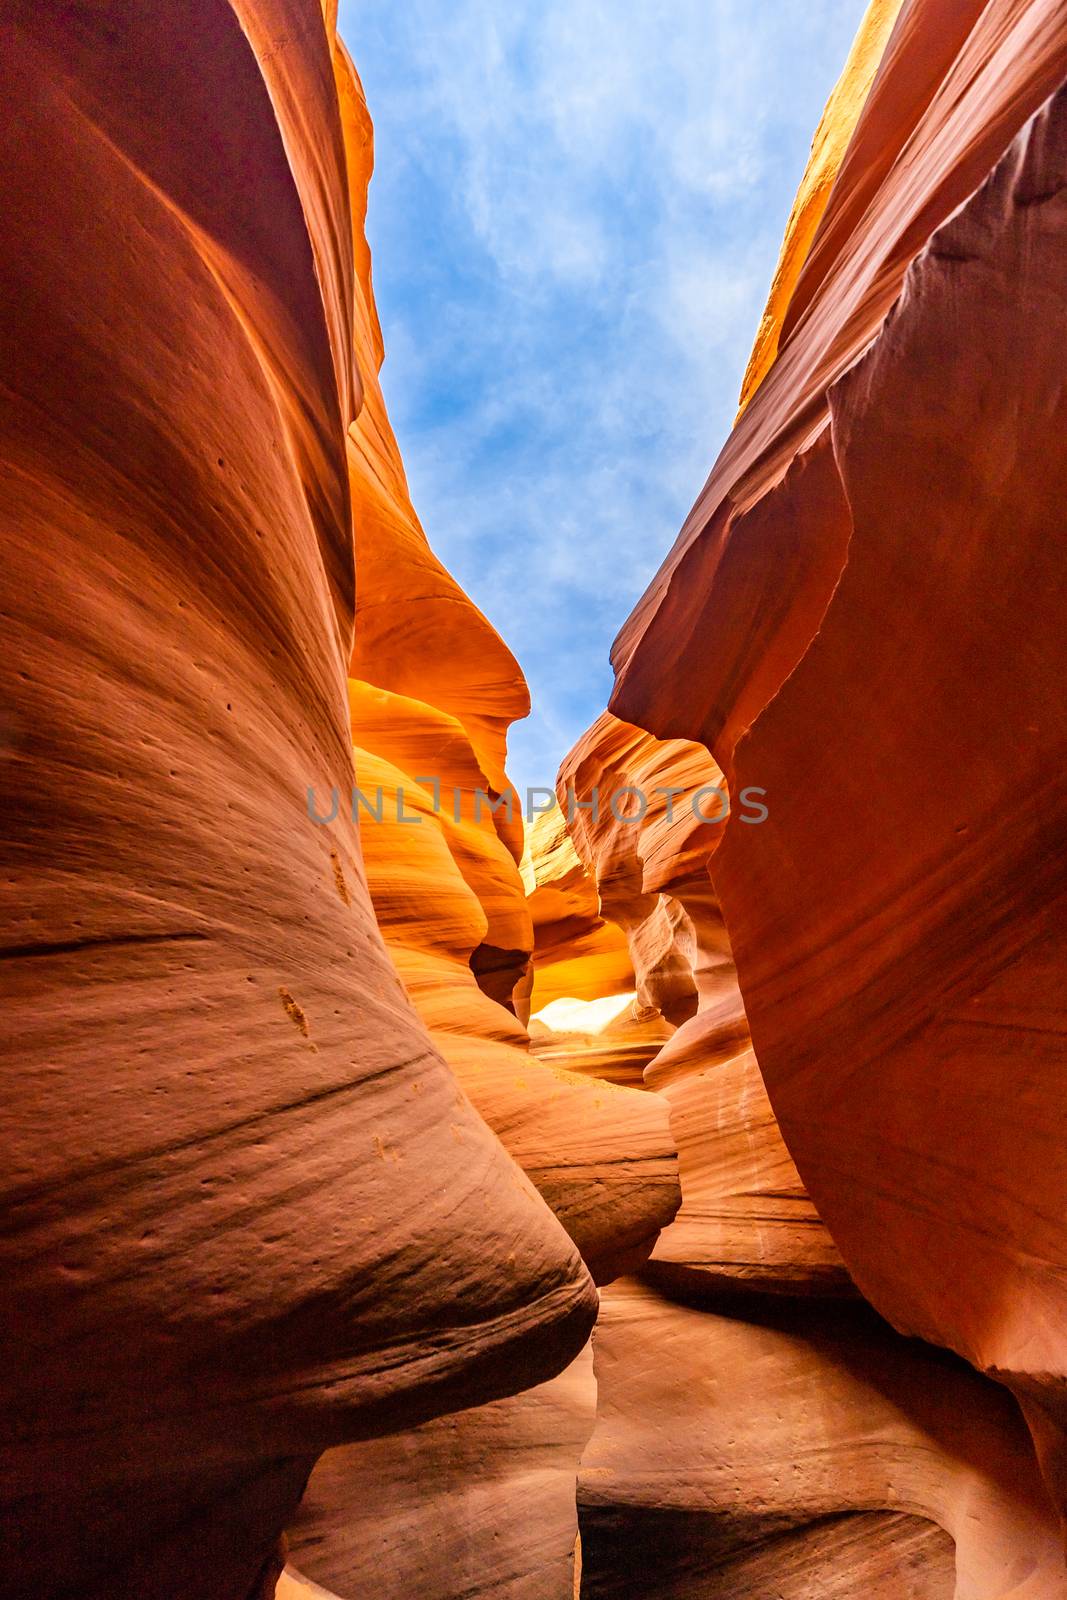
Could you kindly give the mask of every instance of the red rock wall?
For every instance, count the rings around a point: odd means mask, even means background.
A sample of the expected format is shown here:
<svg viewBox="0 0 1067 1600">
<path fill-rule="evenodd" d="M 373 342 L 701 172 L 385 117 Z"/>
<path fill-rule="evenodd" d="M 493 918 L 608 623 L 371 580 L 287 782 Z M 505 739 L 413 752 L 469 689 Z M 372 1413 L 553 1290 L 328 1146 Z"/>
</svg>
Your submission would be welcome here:
<svg viewBox="0 0 1067 1600">
<path fill-rule="evenodd" d="M 617 640 L 612 706 L 564 762 L 560 779 L 641 783 L 681 740 L 703 746 L 731 789 L 731 821 L 707 842 L 696 918 L 670 880 L 650 871 L 646 831 L 577 817 L 569 831 L 605 912 L 627 931 L 639 989 L 679 1029 L 644 1068 L 644 1082 L 669 1098 L 684 1204 L 641 1277 L 607 1292 L 595 1342 L 599 1420 L 582 1466 L 583 1596 L 630 1594 L 637 1557 L 642 1595 L 824 1593 L 949 1594 L 944 1541 L 885 1514 L 926 1517 L 954 1539 L 955 1594 L 1061 1596 L 1067 1587 L 1053 1504 L 1067 1505 L 1063 1040 L 1064 567 L 1057 537 L 1064 492 L 1067 200 L 1067 19 L 1041 0 L 965 5 L 905 0 L 856 105 L 855 55 L 817 142 L 747 383 L 744 410 L 672 552 Z M 903 1466 L 910 1444 L 877 1489 L 847 1459 L 874 1424 L 858 1391 L 839 1410 L 824 1386 L 888 1360 L 912 1377 L 875 1382 L 917 1448 L 924 1487 Z M 950 1438 L 930 1407 L 986 1418 L 973 1439 Z M 686 815 L 667 830 L 657 858 L 687 857 L 695 831 Z M 837 1302 L 853 1282 L 899 1333 Z M 794 1373 L 779 1385 L 766 1329 L 789 1340 Z M 943 1345 L 1011 1389 L 1016 1401 L 930 1349 Z M 765 789 L 766 820 L 752 826 L 739 802 L 749 788 Z M 806 1498 L 809 1452 L 826 1470 L 824 1499 Z M 718 999 L 701 993 L 710 948 L 719 950 Z M 687 972 L 698 1010 L 684 1019 Z M 779 1454 L 779 1427 L 797 1430 Z"/>
<path fill-rule="evenodd" d="M 523 850 L 523 817 L 503 769 L 507 726 L 530 709 L 521 669 L 494 630 L 433 555 L 409 497 L 402 463 L 377 383 L 382 352 L 361 220 L 356 245 L 355 344 L 361 358 L 365 402 L 347 440 L 359 586 L 348 686 L 357 783 L 370 808 L 361 804 L 363 859 L 374 913 L 405 988 L 437 1047 L 478 1109 L 562 1220 L 600 1282 L 647 1254 L 678 1206 L 677 1162 L 663 1099 L 599 1085 L 530 1057 L 527 1031 L 517 1015 L 535 941 L 519 865 Z M 345 57 L 343 94 L 354 214 L 362 220 L 372 163 L 371 126 L 357 78 Z"/>
<path fill-rule="evenodd" d="M 522 1019 L 534 930 L 519 871 L 524 828 L 518 807 L 489 808 L 509 788 L 503 766 L 506 725 L 529 708 L 525 681 L 499 637 L 434 557 L 414 511 L 376 377 L 381 354 L 366 254 L 357 238 L 356 348 L 364 354 L 364 409 L 349 435 L 348 452 L 360 586 L 348 688 L 362 816 L 363 861 L 374 913 L 407 994 L 457 1080 L 567 1228 L 599 1283 L 643 1262 L 679 1204 L 676 1153 L 665 1099 L 574 1073 L 572 1055 L 546 1062 L 533 1055 Z M 483 1593 L 507 1600 L 572 1600 L 578 1458 L 593 1426 L 596 1390 L 588 1350 L 562 1376 L 520 1395 L 324 1455 L 290 1529 L 291 1560 L 278 1596 L 325 1592 L 345 1600 L 362 1593 L 371 1573 L 378 1596 L 430 1600 Z M 358 83 L 349 67 L 343 99 L 352 123 L 354 211 L 361 218 L 371 166 L 371 129 Z M 448 1134 L 465 1149 L 465 1130 L 450 1124 Z"/>
<path fill-rule="evenodd" d="M 1067 1592 L 1058 1522 L 1045 1495 L 1025 1426 L 1008 1394 L 958 1362 L 892 1332 L 867 1308 L 756 1295 L 745 1305 L 694 1308 L 665 1298 L 650 1287 L 627 1281 L 605 1292 L 596 1336 L 597 1426 L 583 1457 L 579 1487 L 583 1556 L 583 1598 L 764 1600 L 770 1594 L 810 1600 L 828 1592 L 850 1598 L 873 1592 L 890 1600 L 1054 1599 Z M 955 1588 L 946 1549 L 945 1532 L 955 1545 Z"/>
<path fill-rule="evenodd" d="M 341 104 L 352 88 L 315 0 L 96 5 L 9 2 L 0 9 L 3 333 L 0 432 L 7 509 L 3 582 L 4 994 L 10 1053 L 4 1103 L 3 1513 L 8 1584 L 42 1597 L 136 1594 L 241 1600 L 270 1582 L 276 1541 L 319 1451 L 552 1378 L 584 1344 L 596 1301 L 572 1242 L 468 1102 L 405 993 L 376 925 L 355 828 L 343 811 L 328 830 L 310 820 L 304 794 L 352 786 L 347 673 L 353 637 L 352 420 L 361 402 L 366 306 L 353 241 Z M 480 731 L 491 746 L 499 708 L 485 705 Z"/>
<path fill-rule="evenodd" d="M 1062 949 L 1062 569 L 1056 537 L 1063 482 L 1067 20 L 1048 0 L 876 0 L 819 133 L 746 383 L 745 410 L 667 562 L 618 640 L 613 706 L 565 762 L 559 791 L 730 787 L 728 824 L 656 801 L 638 825 L 608 814 L 544 819 L 522 877 L 522 827 L 476 800 L 506 793 L 505 732 L 529 702 L 514 658 L 433 555 L 413 509 L 376 377 L 382 354 L 364 230 L 371 124 L 329 2 L 0 3 L 3 337 L 0 436 L 8 508 L 3 584 L 4 995 L 12 1058 L 4 1095 L 3 1514 L 8 1584 L 46 1599 L 264 1600 L 274 1589 L 289 1524 L 295 1558 L 277 1593 L 568 1600 L 580 1512 L 583 1596 L 738 1597 L 1063 1600 L 1067 1587 L 1053 1498 L 1064 1504 Z M 348 803 L 353 782 L 385 803 L 358 828 Z M 593 1364 L 583 1349 L 597 1302 L 583 1258 L 605 1288 Z M 766 819 L 742 815 L 746 788 L 765 790 Z"/>
<path fill-rule="evenodd" d="M 1067 72 L 1067 26 L 1061 12 L 1037 3 L 954 9 L 951 29 L 934 4 L 904 7 L 789 307 L 779 356 L 723 454 L 668 563 L 619 639 L 616 709 L 658 732 L 703 738 L 739 790 L 751 782 L 768 788 L 769 820 L 761 829 L 731 826 L 714 868 L 761 1068 L 791 1153 L 860 1286 L 898 1327 L 946 1345 L 1012 1384 L 1024 1400 L 1054 1486 L 1062 1470 L 1064 1206 L 1062 1030 L 1055 1017 L 1063 984 L 1062 794 L 1063 577 L 1053 533 L 1062 496 L 1066 115 L 1055 87 Z"/>
</svg>

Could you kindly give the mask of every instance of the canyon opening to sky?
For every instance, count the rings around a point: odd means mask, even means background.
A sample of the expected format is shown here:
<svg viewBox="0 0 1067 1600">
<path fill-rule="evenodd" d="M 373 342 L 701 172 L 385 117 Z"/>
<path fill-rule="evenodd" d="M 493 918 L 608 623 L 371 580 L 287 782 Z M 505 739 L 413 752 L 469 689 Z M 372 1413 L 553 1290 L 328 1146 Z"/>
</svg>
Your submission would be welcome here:
<svg viewBox="0 0 1067 1600">
<path fill-rule="evenodd" d="M 2 463 L 4 922 L 2 1570 L 12 1593 L 59 1600 L 1067 1600 L 1067 1215 L 1063 508 L 1067 502 L 1067 15 L 1058 0 L 542 0 L 0 0 L 0 452 Z"/>
</svg>

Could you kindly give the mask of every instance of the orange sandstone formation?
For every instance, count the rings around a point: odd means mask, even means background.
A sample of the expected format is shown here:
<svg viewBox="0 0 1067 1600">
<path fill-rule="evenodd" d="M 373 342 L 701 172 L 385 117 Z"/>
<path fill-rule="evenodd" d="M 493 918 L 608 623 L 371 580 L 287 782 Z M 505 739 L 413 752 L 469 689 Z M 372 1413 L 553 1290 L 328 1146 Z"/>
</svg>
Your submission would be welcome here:
<svg viewBox="0 0 1067 1600">
<path fill-rule="evenodd" d="M 923 1517 L 953 1536 L 956 1596 L 1061 1596 L 1067 1577 L 1051 1499 L 1067 1506 L 1063 1025 L 1063 563 L 1053 530 L 1066 492 L 1063 362 L 1067 330 L 1067 17 L 1046 0 L 904 0 L 873 74 L 866 32 L 820 132 L 746 384 L 744 411 L 674 549 L 616 642 L 613 704 L 563 765 L 561 788 L 579 769 L 642 783 L 649 751 L 693 740 L 731 789 L 731 819 L 704 851 L 712 882 L 687 938 L 651 937 L 646 847 L 578 814 L 570 828 L 578 855 L 629 936 L 640 993 L 679 1008 L 692 949 L 719 948 L 719 1001 L 701 1005 L 645 1068 L 645 1082 L 669 1096 L 681 1161 L 683 1208 L 636 1285 L 609 1291 L 597 1336 L 598 1424 L 582 1467 L 584 1595 L 850 1594 L 949 1595 L 943 1542 L 899 1516 Z M 844 1270 L 898 1330 L 950 1348 L 1013 1390 L 1030 1431 L 1004 1391 L 827 1296 L 849 1288 Z M 694 830 L 683 815 L 658 856 L 686 858 Z M 747 1017 L 754 1053 L 722 1037 L 732 1017 Z M 763 790 L 767 816 L 752 826 L 739 801 Z M 739 1253 L 730 1228 L 745 1210 L 755 1227 Z M 724 979 L 731 952 L 741 993 L 731 1004 Z M 728 1283 L 776 1296 L 726 1299 Z"/>
<path fill-rule="evenodd" d="M 568 1600 L 580 1509 L 583 1600 L 765 1600 L 1067 1600 L 1056 1496 L 1067 1505 L 1063 1072 L 1063 582 L 1054 516 L 1067 497 L 1063 353 L 1067 340 L 1067 19 L 1052 0 L 874 0 L 812 147 L 732 434 L 674 549 L 617 642 L 615 698 L 562 766 L 557 808 L 524 836 L 504 770 L 507 726 L 530 705 L 517 662 L 427 545 L 377 383 L 382 354 L 364 227 L 372 125 L 329 0 L 115 0 L 101 7 L 9 0 L 0 9 L 3 335 L 0 440 L 9 504 L 4 590 L 5 997 L 13 1060 L 4 1100 L 3 1514 L 8 1584 L 46 1600 L 293 1600 L 374 1592 L 388 1600 Z"/>
<path fill-rule="evenodd" d="M 655 1243 L 648 1273 L 659 1283 L 711 1295 L 755 1286 L 793 1293 L 851 1293 L 849 1275 L 805 1191 L 781 1137 L 749 1045 L 749 1032 L 728 938 L 708 867 L 723 835 L 728 800 L 722 775 L 703 747 L 681 740 L 662 742 L 605 714 L 564 762 L 559 779 L 560 803 L 571 817 L 572 851 L 601 910 L 626 935 L 636 983 L 635 1004 L 594 1035 L 582 1037 L 579 1008 L 568 1032 L 561 999 L 543 1014 L 553 1031 L 538 1029 L 534 1046 L 542 1060 L 572 1058 L 583 1070 L 618 1081 L 635 1081 L 635 1063 L 647 1088 L 660 1091 L 670 1106 L 671 1132 L 679 1152 L 683 1209 Z M 551 925 L 550 943 L 538 939 L 534 992 L 540 992 L 542 961 L 556 983 L 572 969 L 563 937 L 569 924 L 561 918 Z M 539 885 L 566 852 L 546 825 L 531 831 L 531 848 L 549 847 L 547 862 L 534 853 L 531 880 Z M 753 794 L 747 815 L 759 819 L 763 805 Z"/>
<path fill-rule="evenodd" d="M 663 1099 L 586 1079 L 531 1057 L 527 1033 L 518 1016 L 534 938 L 519 866 L 524 822 L 503 770 L 506 725 L 530 708 L 526 686 L 516 662 L 492 628 L 432 555 L 408 495 L 400 456 L 385 413 L 377 375 L 381 354 L 365 248 L 357 253 L 356 348 L 364 354 L 364 407 L 348 438 L 348 460 L 360 584 L 349 692 L 365 868 L 374 912 L 404 986 L 436 1045 L 475 1105 L 558 1214 L 600 1282 L 643 1260 L 678 1206 L 677 1161 Z M 371 163 L 369 125 L 354 75 L 343 101 L 360 133 L 348 141 L 363 157 L 350 167 L 356 217 L 362 217 Z"/>
<path fill-rule="evenodd" d="M 586 1001 L 633 991 L 635 980 L 627 942 L 622 929 L 602 916 L 596 884 L 577 855 L 569 834 L 565 813 L 557 806 L 537 816 L 527 833 L 526 852 L 522 865 L 536 952 L 530 1005 L 535 1014 L 559 999 Z"/>
<path fill-rule="evenodd" d="M 348 687 L 366 879 L 376 918 L 403 984 L 435 1044 L 476 1106 L 553 1207 L 599 1282 L 640 1265 L 678 1206 L 677 1162 L 664 1099 L 574 1074 L 571 1053 L 550 1064 L 533 1057 L 524 1025 L 533 930 L 519 869 L 524 829 L 502 768 L 507 723 L 529 709 L 524 679 L 496 633 L 434 558 L 412 507 L 376 377 L 380 354 L 366 257 L 358 253 L 356 344 L 371 364 L 364 376 L 365 405 L 347 447 L 360 586 Z M 522 1395 L 382 1439 L 329 1452 L 315 1471 L 291 1533 L 292 1561 L 283 1586 L 297 1594 L 316 1584 L 343 1598 L 360 1593 L 371 1572 L 378 1595 L 425 1600 L 485 1592 L 515 1600 L 571 1600 L 578 1458 L 594 1422 L 594 1386 L 588 1353 L 560 1378 Z M 353 77 L 348 103 L 360 114 L 363 187 L 353 208 L 361 216 L 370 169 L 369 123 Z M 466 1132 L 453 1124 L 449 1135 L 465 1146 Z"/>
<path fill-rule="evenodd" d="M 413 783 L 407 772 L 356 750 L 361 786 L 369 779 L 383 787 L 383 821 L 363 828 L 364 855 L 370 891 L 380 926 L 405 987 L 435 1043 L 478 1108 L 563 1221 L 599 1282 L 642 1261 L 678 1207 L 677 1159 L 669 1128 L 668 1107 L 661 1097 L 589 1079 L 530 1055 L 528 1035 L 513 1013 L 481 991 L 470 963 L 486 919 L 476 893 L 469 887 L 449 849 L 451 829 L 434 814 L 432 793 Z M 400 822 L 392 795 L 403 786 L 405 812 L 422 820 L 416 825 Z"/>
<path fill-rule="evenodd" d="M 595 1303 L 590 1281 L 562 1228 L 471 1107 L 405 994 L 374 922 L 355 827 L 343 811 L 328 829 L 308 817 L 304 792 L 352 785 L 346 680 L 355 593 L 347 433 L 372 367 L 353 355 L 353 246 L 335 65 L 350 107 L 352 84 L 315 0 L 213 0 L 88 8 L 17 0 L 0 11 L 4 206 L 0 267 L 6 293 L 0 433 L 9 509 L 3 570 L 5 1005 L 12 1054 L 4 1101 L 3 1513 L 8 1584 L 34 1596 L 240 1597 L 268 1591 L 277 1539 L 319 1451 L 552 1378 L 585 1342 Z M 486 700 L 477 732 L 491 763 L 499 708 Z"/>
<path fill-rule="evenodd" d="M 897 1327 L 946 1345 L 1008 1382 L 1022 1400 L 1051 1486 L 1064 1499 L 1066 1194 L 1061 994 L 1063 987 L 1063 577 L 1053 531 L 1064 494 L 1063 364 L 1067 154 L 1067 17 L 1041 0 L 948 7 L 930 2 L 902 9 L 790 301 L 776 360 L 738 425 L 666 564 L 617 641 L 615 710 L 658 734 L 702 739 L 735 787 L 765 786 L 770 816 L 760 829 L 731 824 L 713 866 L 761 1069 L 788 1146 L 857 1283 Z"/>
<path fill-rule="evenodd" d="M 871 0 L 846 64 L 813 138 L 811 155 L 789 218 L 769 296 L 742 385 L 740 408 L 744 409 L 775 361 L 790 302 L 833 189 L 837 173 L 845 156 L 904 0 Z"/>
<path fill-rule="evenodd" d="M 1017 1389 L 1054 1485 L 1063 1495 L 1067 1381 L 1065 1213 L 1067 1209 L 1061 998 L 1067 976 L 1063 864 L 1063 575 L 1052 535 L 1067 488 L 1063 351 L 1067 327 L 1062 270 L 1067 237 L 1067 95 L 1058 95 L 1030 122 L 965 209 L 936 233 L 909 273 L 900 305 L 877 344 L 831 394 L 835 454 L 853 525 L 847 565 L 817 640 L 736 754 L 738 776 L 756 769 L 779 798 L 757 849 L 728 838 L 716 874 L 733 935 L 762 1067 L 789 1144 L 862 1289 L 901 1328 L 948 1345 Z M 888 584 L 909 597 L 911 664 L 902 674 L 898 638 L 870 624 Z M 892 728 L 896 755 L 870 790 L 860 784 L 876 726 Z M 783 939 L 793 904 L 804 903 L 806 930 Z M 1025 610 L 1025 644 L 1016 650 L 1008 630 Z M 877 722 L 856 726 L 859 706 L 877 706 Z M 906 494 L 893 461 L 909 459 Z M 822 753 L 814 773 L 799 747 Z M 796 792 L 800 761 L 806 766 L 803 803 Z M 788 860 L 790 887 L 775 877 Z"/>
<path fill-rule="evenodd" d="M 689 1600 L 693 1596 L 741 1600 L 813 1600 L 828 1593 L 847 1600 L 870 1593 L 893 1600 L 1063 1600 L 1067 1585 L 1058 1521 L 1046 1497 L 1024 1424 L 1008 1394 L 951 1357 L 893 1333 L 867 1308 L 756 1296 L 727 1315 L 670 1303 L 647 1287 L 626 1281 L 605 1291 L 595 1340 L 598 1402 L 597 1429 L 583 1457 L 579 1493 L 583 1562 L 582 1600 Z M 951 1559 L 937 1527 L 955 1542 L 955 1587 Z"/>
</svg>

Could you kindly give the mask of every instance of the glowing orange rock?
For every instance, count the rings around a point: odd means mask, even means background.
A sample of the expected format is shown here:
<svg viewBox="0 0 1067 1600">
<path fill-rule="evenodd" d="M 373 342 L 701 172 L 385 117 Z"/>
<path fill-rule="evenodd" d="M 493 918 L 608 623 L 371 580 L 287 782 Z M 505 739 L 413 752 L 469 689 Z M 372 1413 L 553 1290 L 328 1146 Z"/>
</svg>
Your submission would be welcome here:
<svg viewBox="0 0 1067 1600">
<path fill-rule="evenodd" d="M 365 405 L 348 438 L 348 457 L 360 582 L 349 689 L 364 859 L 374 911 L 409 997 L 476 1106 L 556 1210 L 600 1281 L 642 1260 L 678 1206 L 677 1165 L 664 1101 L 587 1080 L 530 1056 L 528 1036 L 516 1012 L 526 1010 L 524 982 L 535 938 L 519 869 L 524 823 L 503 768 L 507 726 L 530 708 L 525 680 L 499 636 L 432 554 L 414 511 L 376 376 L 382 353 L 371 293 L 369 258 L 357 252 L 356 349 L 363 357 Z M 342 97 L 353 129 L 348 142 L 364 152 L 354 210 L 361 216 L 370 169 L 369 120 L 353 73 Z"/>
<path fill-rule="evenodd" d="M 636 982 L 624 932 L 601 914 L 597 885 L 574 850 L 563 811 L 558 806 L 538 816 L 528 831 L 523 869 L 536 950 L 530 1006 L 535 1013 L 558 1000 L 590 1001 L 632 991 Z"/>
<path fill-rule="evenodd" d="M 1067 318 L 1063 287 L 1067 18 L 1050 0 L 919 1 L 901 9 L 783 316 L 776 356 L 726 445 L 671 554 L 616 642 L 614 713 L 658 735 L 703 741 L 737 793 L 752 783 L 767 788 L 768 820 L 758 829 L 731 823 L 712 868 L 770 1101 L 804 1182 L 862 1291 L 900 1328 L 946 1345 L 1010 1384 L 1023 1403 L 1051 1489 L 1067 1505 L 1067 1370 L 1062 992 L 1067 970 L 1062 934 L 1063 578 L 1054 529 L 1065 493 L 1062 358 Z"/>
<path fill-rule="evenodd" d="M 1063 824 L 1063 573 L 1050 536 L 1067 484 L 1061 351 L 1067 323 L 1060 268 L 1067 237 L 1067 98 L 1059 96 L 1032 122 L 968 205 L 936 234 L 909 274 L 900 306 L 871 352 L 831 394 L 836 455 L 853 522 L 848 563 L 816 641 L 734 756 L 739 781 L 758 770 L 774 799 L 757 844 L 729 833 L 715 866 L 762 1067 L 788 1144 L 861 1289 L 900 1328 L 946 1344 L 1012 1385 L 1023 1400 L 1052 1482 L 1062 1492 L 1067 1365 L 1064 1216 L 1067 1212 L 1061 999 L 1067 979 L 1059 834 Z M 881 607 L 888 585 L 908 602 L 898 624 L 886 625 Z M 1025 640 L 1017 645 L 1011 630 L 1025 613 Z"/>
<path fill-rule="evenodd" d="M 754 1288 L 800 1294 L 853 1293 L 845 1266 L 811 1204 L 778 1130 L 753 1055 L 730 946 L 708 868 L 720 840 L 728 802 L 721 773 L 703 747 L 682 741 L 659 741 L 605 714 L 564 761 L 559 780 L 560 799 L 570 816 L 572 876 L 625 934 L 636 972 L 634 997 L 605 995 L 594 1005 L 555 1001 L 535 1019 L 534 1047 L 541 1060 L 573 1060 L 584 1071 L 620 1082 L 642 1081 L 670 1103 L 672 1135 L 679 1149 L 683 1209 L 655 1244 L 646 1273 L 655 1281 L 709 1297 Z M 558 837 L 563 811 L 532 831 L 532 883 L 549 881 L 569 855 Z M 565 916 L 550 924 L 552 936 L 535 950 L 535 994 L 540 991 L 542 962 L 554 980 L 568 971 Z M 604 1019 L 583 1034 L 583 1016 L 600 1005 Z M 753 799 L 749 816 L 760 818 L 763 804 Z"/>
<path fill-rule="evenodd" d="M 740 407 L 742 413 L 774 362 L 790 302 L 832 192 L 839 168 L 844 160 L 892 30 L 902 7 L 902 0 L 871 0 L 840 78 L 828 102 L 813 139 L 811 156 L 791 211 L 767 303 L 742 385 Z"/>
<path fill-rule="evenodd" d="M 277 1536 L 322 1448 L 551 1378 L 584 1343 L 596 1304 L 591 1283 L 563 1230 L 466 1100 L 406 997 L 375 925 L 351 821 L 319 828 L 305 809 L 306 788 L 351 787 L 351 741 L 345 688 L 355 592 L 345 435 L 361 392 L 351 364 L 352 247 L 331 42 L 316 1 L 133 5 L 79 8 L 43 0 L 0 17 L 3 330 L 0 438 L 7 497 L 3 583 L 5 1016 L 11 1055 L 4 1108 L 3 1513 L 8 1584 L 34 1596 L 224 1598 L 267 1591 Z"/>
</svg>

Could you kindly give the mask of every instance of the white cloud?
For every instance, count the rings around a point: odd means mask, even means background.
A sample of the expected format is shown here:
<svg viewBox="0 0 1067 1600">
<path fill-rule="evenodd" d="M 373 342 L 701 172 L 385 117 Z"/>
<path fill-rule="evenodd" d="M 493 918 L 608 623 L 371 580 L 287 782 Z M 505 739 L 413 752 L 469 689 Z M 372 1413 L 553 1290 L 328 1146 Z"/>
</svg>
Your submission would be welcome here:
<svg viewBox="0 0 1067 1600">
<path fill-rule="evenodd" d="M 384 382 L 415 500 L 432 543 L 516 651 L 531 683 L 535 712 L 513 737 L 515 777 L 522 783 L 549 782 L 566 748 L 605 704 L 609 642 L 666 552 L 729 429 L 743 370 L 810 137 L 864 7 L 860 0 L 496 0 L 341 0 L 342 26 L 363 75 L 375 124 L 378 163 L 369 221 L 387 352 Z"/>
</svg>

